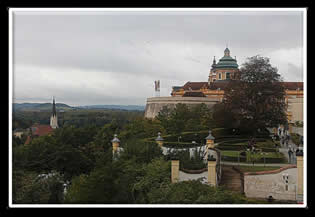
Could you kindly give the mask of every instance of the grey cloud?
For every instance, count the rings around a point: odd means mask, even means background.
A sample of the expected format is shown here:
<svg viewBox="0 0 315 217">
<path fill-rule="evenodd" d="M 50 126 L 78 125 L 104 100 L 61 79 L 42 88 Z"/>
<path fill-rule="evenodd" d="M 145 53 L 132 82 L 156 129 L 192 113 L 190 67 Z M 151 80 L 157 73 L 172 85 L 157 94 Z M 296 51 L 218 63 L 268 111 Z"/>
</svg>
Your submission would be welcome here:
<svg viewBox="0 0 315 217">
<path fill-rule="evenodd" d="M 131 84 L 135 83 L 146 91 L 131 92 L 139 95 L 133 96 L 136 102 L 144 101 L 150 94 L 146 93 L 150 82 L 159 79 L 169 87 L 179 85 L 180 81 L 206 81 L 213 57 L 222 58 L 226 43 L 230 47 L 232 56 L 236 55 L 240 66 L 246 57 L 255 55 L 261 52 L 270 53 L 279 50 L 302 47 L 302 15 L 296 12 L 276 13 L 228 13 L 208 13 L 204 12 L 184 13 L 165 13 L 161 12 L 143 15 L 135 15 L 131 12 L 127 13 L 99 13 L 88 12 L 89 16 L 82 13 L 72 13 L 68 15 L 64 13 L 52 13 L 16 12 L 14 18 L 14 65 L 29 65 L 39 68 L 50 68 L 61 71 L 65 74 L 70 73 L 72 69 L 77 69 L 85 72 L 86 76 L 97 76 L 101 82 L 106 79 L 107 73 L 111 73 L 110 79 L 123 79 L 128 76 L 129 81 L 121 81 L 122 86 L 117 88 L 128 90 Z M 82 103 L 89 101 L 79 101 L 89 95 L 95 101 L 107 98 L 118 103 L 128 101 L 128 97 L 112 98 L 102 93 L 90 92 L 86 95 L 77 86 L 69 85 L 73 89 L 68 89 L 66 84 L 63 90 L 57 93 L 68 97 L 68 100 L 76 101 Z M 36 84 L 36 75 L 33 81 L 23 82 L 23 75 L 17 75 L 19 94 L 21 89 L 29 89 L 30 84 Z M 294 72 L 297 68 L 292 67 L 285 75 L 289 79 L 298 79 Z M 117 89 L 108 89 L 104 87 L 103 91 L 117 93 Z M 46 88 L 47 94 L 54 92 L 44 85 L 40 88 Z M 48 74 L 48 78 L 56 79 L 56 75 Z M 78 91 L 82 92 L 81 97 L 75 96 Z M 135 81 L 141 77 L 143 84 Z M 15 73 L 25 73 L 22 69 Z M 170 84 L 172 80 L 176 84 Z M 71 78 L 67 82 L 71 83 Z M 59 79 L 63 79 L 62 75 Z"/>
</svg>

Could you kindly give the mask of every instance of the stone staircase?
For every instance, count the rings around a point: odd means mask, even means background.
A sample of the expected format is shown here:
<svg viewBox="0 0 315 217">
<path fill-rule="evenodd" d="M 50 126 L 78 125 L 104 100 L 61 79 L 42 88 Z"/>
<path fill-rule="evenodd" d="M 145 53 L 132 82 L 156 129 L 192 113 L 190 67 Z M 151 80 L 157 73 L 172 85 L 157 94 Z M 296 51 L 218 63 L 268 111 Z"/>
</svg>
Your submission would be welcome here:
<svg viewBox="0 0 315 217">
<path fill-rule="evenodd" d="M 232 166 L 228 166 L 222 165 L 222 175 L 221 179 L 220 186 L 227 188 L 229 190 L 234 191 L 239 193 L 243 193 L 243 189 L 242 184 L 241 177 L 240 173 L 239 173 L 233 169 L 232 170 Z"/>
</svg>

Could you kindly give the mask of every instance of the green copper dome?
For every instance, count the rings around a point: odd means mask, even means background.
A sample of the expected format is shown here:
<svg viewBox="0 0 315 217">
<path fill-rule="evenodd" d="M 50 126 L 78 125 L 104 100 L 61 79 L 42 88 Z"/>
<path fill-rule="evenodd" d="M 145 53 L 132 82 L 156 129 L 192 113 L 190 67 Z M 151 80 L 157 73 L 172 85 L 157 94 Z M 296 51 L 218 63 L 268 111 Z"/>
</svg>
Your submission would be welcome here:
<svg viewBox="0 0 315 217">
<path fill-rule="evenodd" d="M 224 55 L 219 61 L 216 65 L 215 68 L 234 68 L 238 69 L 238 65 L 236 59 L 233 59 L 230 55 L 230 51 L 227 47 L 224 51 Z"/>
</svg>

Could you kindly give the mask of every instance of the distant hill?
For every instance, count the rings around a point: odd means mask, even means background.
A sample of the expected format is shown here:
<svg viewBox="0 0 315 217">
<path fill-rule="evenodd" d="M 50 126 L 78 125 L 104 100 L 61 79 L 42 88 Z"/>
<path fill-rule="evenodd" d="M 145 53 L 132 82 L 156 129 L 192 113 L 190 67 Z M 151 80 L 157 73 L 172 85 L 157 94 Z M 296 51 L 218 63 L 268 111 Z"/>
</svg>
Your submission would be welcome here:
<svg viewBox="0 0 315 217">
<path fill-rule="evenodd" d="M 57 112 L 62 110 L 66 111 L 73 110 L 96 109 L 100 109 L 127 110 L 133 110 L 144 111 L 145 107 L 146 106 L 134 105 L 97 105 L 79 106 L 73 107 L 66 104 L 60 103 L 56 103 L 56 106 Z M 52 103 L 13 103 L 13 111 L 52 111 Z"/>
<path fill-rule="evenodd" d="M 110 109 L 127 110 L 135 110 L 144 111 L 145 107 L 146 106 L 136 105 L 89 105 L 87 106 L 77 106 L 77 108 L 82 109 Z"/>
<path fill-rule="evenodd" d="M 13 103 L 13 111 L 52 111 L 52 103 Z M 56 107 L 57 111 L 64 110 L 72 110 L 76 108 L 70 106 L 66 104 L 60 103 L 56 103 Z"/>
</svg>

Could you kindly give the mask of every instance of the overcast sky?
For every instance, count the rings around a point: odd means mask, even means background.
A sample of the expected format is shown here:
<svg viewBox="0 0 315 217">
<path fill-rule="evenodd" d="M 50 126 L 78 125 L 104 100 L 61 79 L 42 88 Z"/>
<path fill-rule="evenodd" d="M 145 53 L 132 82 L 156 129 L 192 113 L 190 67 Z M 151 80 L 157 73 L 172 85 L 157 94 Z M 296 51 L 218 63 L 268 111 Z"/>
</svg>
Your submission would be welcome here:
<svg viewBox="0 0 315 217">
<path fill-rule="evenodd" d="M 170 96 L 172 86 L 182 86 L 188 81 L 207 81 L 211 64 L 215 55 L 217 60 L 223 56 L 227 44 L 232 56 L 236 56 L 239 65 L 242 65 L 247 57 L 258 55 L 269 57 L 272 65 L 277 67 L 284 81 L 303 81 L 303 12 L 122 12 L 24 12 L 20 11 L 13 14 L 13 102 L 51 102 L 52 96 L 56 96 L 56 102 L 62 102 L 73 106 L 80 105 L 107 104 L 138 105 L 145 105 L 147 97 L 154 97 L 154 80 L 161 80 L 161 96 Z"/>
</svg>

